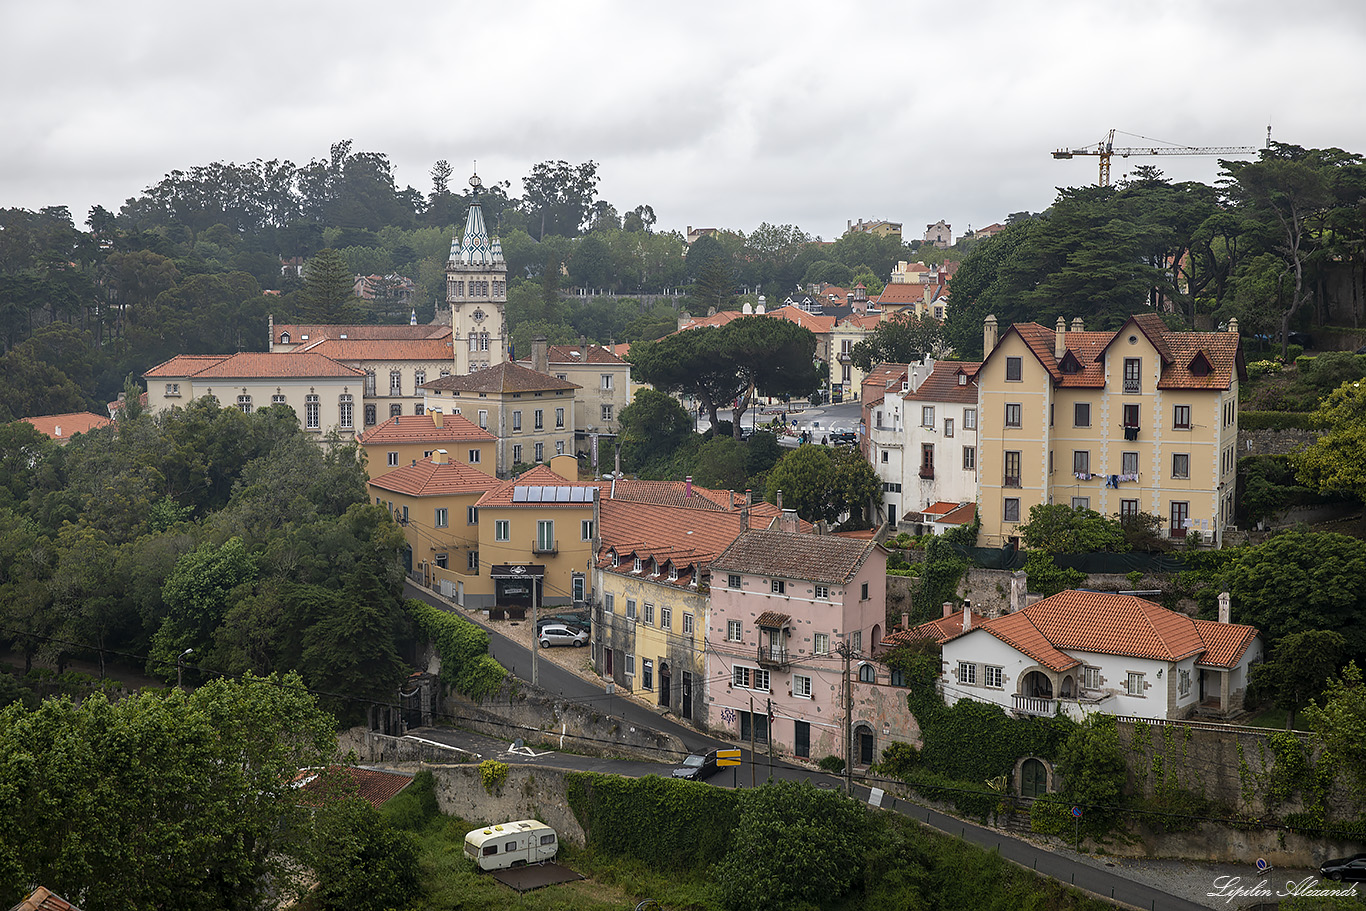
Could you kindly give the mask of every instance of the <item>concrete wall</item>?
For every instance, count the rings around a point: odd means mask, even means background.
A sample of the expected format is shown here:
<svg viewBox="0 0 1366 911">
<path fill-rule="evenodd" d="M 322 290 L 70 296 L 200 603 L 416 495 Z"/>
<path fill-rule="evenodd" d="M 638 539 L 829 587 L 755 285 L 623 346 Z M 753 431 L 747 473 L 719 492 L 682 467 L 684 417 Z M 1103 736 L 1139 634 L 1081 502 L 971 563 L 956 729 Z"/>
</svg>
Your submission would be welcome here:
<svg viewBox="0 0 1366 911">
<path fill-rule="evenodd" d="M 520 738 L 530 745 L 543 744 L 558 750 L 566 749 L 588 754 L 658 761 L 670 752 L 680 759 L 689 752 L 680 740 L 674 736 L 638 727 L 612 714 L 609 701 L 590 707 L 569 702 L 523 683 L 505 686 L 481 705 L 457 694 L 446 694 L 441 710 L 459 719 L 462 727 L 511 742 Z"/>
</svg>

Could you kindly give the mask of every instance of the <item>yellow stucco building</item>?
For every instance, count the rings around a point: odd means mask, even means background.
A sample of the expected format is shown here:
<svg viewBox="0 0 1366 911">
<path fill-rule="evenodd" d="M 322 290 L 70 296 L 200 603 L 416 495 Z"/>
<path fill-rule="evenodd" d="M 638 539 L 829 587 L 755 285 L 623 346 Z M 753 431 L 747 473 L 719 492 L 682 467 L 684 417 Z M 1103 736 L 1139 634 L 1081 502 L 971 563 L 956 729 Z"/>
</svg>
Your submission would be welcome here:
<svg viewBox="0 0 1366 911">
<path fill-rule="evenodd" d="M 496 437 L 460 415 L 446 415 L 438 410 L 427 414 L 414 416 L 396 416 L 375 427 L 368 429 L 357 439 L 365 456 L 368 477 L 374 478 L 400 467 L 431 458 L 437 449 L 445 449 L 450 461 L 467 464 L 491 476 L 495 473 Z"/>
<path fill-rule="evenodd" d="M 1053 331 L 1034 323 L 1014 324 L 999 336 L 994 316 L 984 322 L 985 359 L 977 375 L 979 387 L 978 432 L 981 531 L 978 543 L 994 547 L 1017 539 L 1016 525 L 1028 521 L 1032 505 L 1060 502 L 1110 515 L 1146 513 L 1162 518 L 1164 535 L 1182 539 L 1198 531 L 1202 542 L 1219 545 L 1233 516 L 1239 382 L 1246 377 L 1235 320 L 1226 332 L 1174 332 L 1154 313 L 1132 316 L 1118 331 L 1088 332 L 1077 318 L 1069 329 L 1060 317 Z"/>
</svg>

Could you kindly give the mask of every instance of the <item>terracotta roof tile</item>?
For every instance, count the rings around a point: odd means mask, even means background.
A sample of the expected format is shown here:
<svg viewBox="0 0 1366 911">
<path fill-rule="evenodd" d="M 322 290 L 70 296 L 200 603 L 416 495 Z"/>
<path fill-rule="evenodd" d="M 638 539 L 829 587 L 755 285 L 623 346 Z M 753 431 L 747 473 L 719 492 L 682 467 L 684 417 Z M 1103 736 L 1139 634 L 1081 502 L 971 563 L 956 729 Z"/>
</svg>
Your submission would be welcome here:
<svg viewBox="0 0 1366 911">
<path fill-rule="evenodd" d="M 1257 633 L 1254 628 L 1236 624 L 1215 624 L 1190 618 L 1134 596 L 1082 591 L 1065 591 L 1032 604 L 1018 612 L 987 621 L 982 628 L 1054 670 L 1063 670 L 1078 663 L 1063 651 L 1076 651 L 1151 659 L 1171 662 L 1213 651 L 1200 661 L 1223 667 L 1235 664 Z"/>
<path fill-rule="evenodd" d="M 943 617 L 916 625 L 907 630 L 898 630 L 884 637 L 882 644 L 889 647 L 926 640 L 942 643 L 963 633 L 963 613 L 959 611 Z M 986 620 L 979 613 L 968 612 L 969 630 L 980 626 Z"/>
<path fill-rule="evenodd" d="M 976 512 L 976 503 L 966 503 L 936 519 L 939 524 L 965 525 L 970 523 L 974 520 Z"/>
<path fill-rule="evenodd" d="M 299 354 L 305 351 L 323 355 L 341 361 L 377 360 L 396 361 L 408 360 L 417 361 L 448 361 L 453 363 L 453 348 L 450 338 L 396 339 L 328 339 L 305 343 L 289 353 Z"/>
<path fill-rule="evenodd" d="M 781 613 L 774 611 L 765 611 L 756 618 L 755 625 L 758 627 L 770 629 L 783 629 L 788 627 L 791 623 L 791 619 L 790 615 Z"/>
<path fill-rule="evenodd" d="M 587 360 L 583 356 L 583 350 L 582 346 L 564 345 L 554 345 L 548 347 L 548 359 L 550 364 L 584 363 L 609 365 L 626 363 L 623 358 L 607 347 L 596 344 L 588 344 L 587 349 Z"/>
<path fill-rule="evenodd" d="M 61 442 L 68 440 L 72 435 L 111 425 L 112 421 L 107 417 L 91 413 L 70 413 L 68 414 L 28 417 L 21 419 L 51 439 Z"/>
<path fill-rule="evenodd" d="M 964 362 L 938 361 L 917 390 L 905 393 L 903 399 L 910 401 L 947 402 L 959 404 L 976 404 L 978 396 L 978 386 L 975 378 L 981 362 Z M 960 384 L 959 376 L 966 376 L 966 382 Z"/>
<path fill-rule="evenodd" d="M 1236 666 L 1258 634 L 1257 629 L 1247 625 L 1217 622 L 1198 619 L 1194 621 L 1197 632 L 1205 643 L 1206 651 L 1197 664 L 1204 667 L 1229 668 Z"/>
<path fill-rule="evenodd" d="M 1166 339 L 1172 359 L 1170 364 L 1165 365 L 1157 387 L 1161 389 L 1229 389 L 1235 377 L 1245 378 L 1239 335 L 1229 332 L 1167 333 Z M 1202 377 L 1191 370 L 1199 354 L 1208 364 L 1209 372 Z"/>
<path fill-rule="evenodd" d="M 504 362 L 466 375 L 442 377 L 429 381 L 420 388 L 429 390 L 496 393 L 538 391 L 564 391 L 582 388 L 575 384 L 510 362 Z"/>
<path fill-rule="evenodd" d="M 398 467 L 369 481 L 369 485 L 376 488 L 415 497 L 446 496 L 457 494 L 485 493 L 497 487 L 503 482 L 462 462 L 448 462 L 438 465 L 431 459 L 424 459 L 414 464 Z"/>
<path fill-rule="evenodd" d="M 349 766 L 345 767 L 330 767 L 325 775 L 316 770 L 302 770 L 295 779 L 295 783 L 307 796 L 310 803 L 320 804 L 332 799 L 359 796 L 377 809 L 407 786 L 413 779 L 413 774 L 392 771 Z"/>
<path fill-rule="evenodd" d="M 878 545 L 875 541 L 851 540 L 834 536 L 770 531 L 745 531 L 713 562 L 714 569 L 778 576 L 829 584 L 843 584 L 853 578 Z"/>
<path fill-rule="evenodd" d="M 11 911 L 82 911 L 78 907 L 57 895 L 47 888 L 39 886 L 22 901 L 9 910 Z"/>
<path fill-rule="evenodd" d="M 363 378 L 365 374 L 363 370 L 345 365 L 323 356 L 311 353 L 286 352 L 280 353 L 240 352 L 230 356 L 205 357 L 179 356 L 146 372 L 143 377 L 191 377 L 195 379 L 286 378 L 328 377 Z"/>
<path fill-rule="evenodd" d="M 438 442 L 492 442 L 497 440 L 496 435 L 479 427 L 461 415 L 443 415 L 443 426 L 438 429 L 432 414 L 396 416 L 368 429 L 358 437 L 358 442 L 363 445 L 390 443 Z"/>
<path fill-rule="evenodd" d="M 925 286 L 919 283 L 888 283 L 875 300 L 880 305 L 910 305 L 924 300 Z"/>
</svg>

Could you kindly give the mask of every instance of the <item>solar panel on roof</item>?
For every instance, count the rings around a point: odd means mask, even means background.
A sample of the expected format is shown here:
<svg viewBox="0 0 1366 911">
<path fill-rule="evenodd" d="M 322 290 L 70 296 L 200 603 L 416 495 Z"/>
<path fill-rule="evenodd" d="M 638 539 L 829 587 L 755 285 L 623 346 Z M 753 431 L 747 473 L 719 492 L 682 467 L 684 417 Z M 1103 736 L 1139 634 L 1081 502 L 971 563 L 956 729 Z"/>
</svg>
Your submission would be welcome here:
<svg viewBox="0 0 1366 911">
<path fill-rule="evenodd" d="M 528 489 L 526 487 L 516 486 L 513 491 L 513 502 L 527 502 Z"/>
</svg>

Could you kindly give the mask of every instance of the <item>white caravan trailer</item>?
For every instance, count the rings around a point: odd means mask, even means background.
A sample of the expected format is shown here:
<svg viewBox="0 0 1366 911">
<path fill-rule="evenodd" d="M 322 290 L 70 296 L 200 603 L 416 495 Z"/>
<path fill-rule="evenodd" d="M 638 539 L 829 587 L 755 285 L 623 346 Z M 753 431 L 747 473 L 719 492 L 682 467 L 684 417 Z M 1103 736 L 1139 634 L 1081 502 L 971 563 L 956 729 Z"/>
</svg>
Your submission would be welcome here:
<svg viewBox="0 0 1366 911">
<path fill-rule="evenodd" d="M 558 849 L 557 834 L 552 828 L 536 820 L 521 820 L 494 825 L 470 831 L 465 837 L 465 853 L 483 870 L 501 869 L 554 859 Z"/>
</svg>

